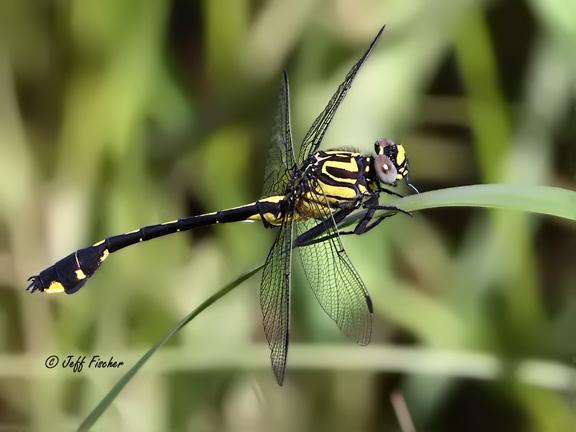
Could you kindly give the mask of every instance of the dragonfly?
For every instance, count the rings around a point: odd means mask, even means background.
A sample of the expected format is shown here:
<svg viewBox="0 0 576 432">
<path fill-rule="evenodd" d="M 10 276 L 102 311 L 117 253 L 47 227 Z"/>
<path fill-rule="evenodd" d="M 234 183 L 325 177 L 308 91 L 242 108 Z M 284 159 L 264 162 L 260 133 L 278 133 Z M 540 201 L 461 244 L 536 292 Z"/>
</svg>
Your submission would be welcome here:
<svg viewBox="0 0 576 432">
<path fill-rule="evenodd" d="M 109 255 L 126 247 L 156 238 L 214 224 L 248 221 L 259 222 L 265 227 L 277 229 L 277 235 L 264 263 L 260 289 L 260 301 L 265 336 L 269 345 L 272 368 L 279 386 L 284 383 L 289 341 L 291 306 L 291 276 L 293 249 L 298 251 L 308 283 L 322 308 L 344 333 L 360 345 L 367 345 L 371 339 L 373 306 L 366 286 L 343 248 L 341 237 L 349 234 L 360 235 L 372 230 L 386 218 L 399 213 L 411 214 L 393 206 L 378 204 L 381 192 L 402 197 L 395 189 L 401 179 L 416 192 L 419 192 L 409 181 L 409 163 L 404 146 L 386 138 L 376 140 L 373 155 L 366 155 L 348 149 L 320 150 L 320 145 L 336 112 L 349 90 L 359 70 L 373 50 L 383 31 L 382 27 L 359 60 L 352 67 L 324 109 L 315 120 L 303 139 L 297 156 L 293 146 L 288 73 L 284 71 L 281 81 L 270 149 L 265 170 L 263 197 L 250 204 L 143 227 L 127 233 L 108 237 L 88 247 L 77 250 L 29 279 L 28 291 L 35 292 L 75 294 L 92 277 Z M 349 230 L 339 230 L 339 225 L 357 209 L 364 213 Z"/>
</svg>

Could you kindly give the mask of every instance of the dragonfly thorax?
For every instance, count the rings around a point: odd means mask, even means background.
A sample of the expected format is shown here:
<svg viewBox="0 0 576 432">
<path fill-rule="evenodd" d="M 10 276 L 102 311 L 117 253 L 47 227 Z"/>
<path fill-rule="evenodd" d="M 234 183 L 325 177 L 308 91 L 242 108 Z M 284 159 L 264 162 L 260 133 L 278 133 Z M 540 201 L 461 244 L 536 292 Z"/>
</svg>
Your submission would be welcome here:
<svg viewBox="0 0 576 432">
<path fill-rule="evenodd" d="M 341 208 L 353 208 L 358 207 L 364 196 L 372 192 L 366 175 L 367 171 L 368 161 L 366 157 L 360 153 L 343 150 L 323 150 L 312 153 L 300 169 L 301 175 L 297 187 L 298 191 L 296 195 L 297 199 L 296 210 L 301 218 L 322 218 L 326 216 L 326 212 Z"/>
</svg>

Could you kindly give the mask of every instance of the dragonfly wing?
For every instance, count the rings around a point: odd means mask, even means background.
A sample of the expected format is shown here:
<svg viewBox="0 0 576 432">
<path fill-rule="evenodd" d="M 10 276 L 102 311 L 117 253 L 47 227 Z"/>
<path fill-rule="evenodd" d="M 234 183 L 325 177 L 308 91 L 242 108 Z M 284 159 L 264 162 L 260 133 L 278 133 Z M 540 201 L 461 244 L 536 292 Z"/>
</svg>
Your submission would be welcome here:
<svg viewBox="0 0 576 432">
<path fill-rule="evenodd" d="M 293 173 L 295 166 L 295 159 L 291 128 L 290 103 L 290 95 L 288 75 L 284 70 L 282 80 L 280 86 L 278 98 L 278 105 L 273 127 L 271 141 L 272 141 L 266 165 L 264 183 L 263 196 L 267 196 L 283 194 Z"/>
<path fill-rule="evenodd" d="M 279 385 L 283 383 L 286 365 L 288 345 L 289 341 L 291 280 L 290 276 L 292 249 L 293 223 L 286 217 L 275 241 L 268 255 L 264 266 L 260 294 L 260 300 L 263 317 L 263 324 L 265 333 L 271 352 L 270 356 L 273 370 Z"/>
<path fill-rule="evenodd" d="M 359 69 L 360 69 L 372 51 L 383 31 L 385 27 L 382 27 L 377 34 L 366 51 L 355 65 L 351 69 L 332 97 L 327 105 L 318 117 L 317 117 L 305 136 L 300 148 L 298 161 L 300 165 L 306 160 L 309 155 L 318 149 L 325 134 L 339 106 L 345 97 L 353 82 Z"/>
<path fill-rule="evenodd" d="M 297 235 L 301 235 L 320 223 L 326 226 L 326 230 L 320 235 L 328 238 L 323 241 L 298 248 L 299 253 L 308 282 L 318 301 L 324 310 L 336 323 L 342 332 L 359 344 L 364 345 L 368 344 L 371 337 L 373 308 L 370 296 L 360 276 L 351 262 L 344 249 L 325 196 L 317 195 L 317 202 L 312 201 L 308 203 L 316 214 L 324 214 L 323 220 L 310 219 L 297 223 Z M 315 180 L 308 190 L 316 190 L 321 187 Z"/>
</svg>

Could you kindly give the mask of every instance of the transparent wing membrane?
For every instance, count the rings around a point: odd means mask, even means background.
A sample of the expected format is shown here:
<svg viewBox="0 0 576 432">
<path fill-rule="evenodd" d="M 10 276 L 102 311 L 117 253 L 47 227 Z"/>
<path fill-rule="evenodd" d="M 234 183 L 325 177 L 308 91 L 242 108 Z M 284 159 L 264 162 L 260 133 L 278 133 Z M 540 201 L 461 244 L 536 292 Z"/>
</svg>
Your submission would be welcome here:
<svg viewBox="0 0 576 432">
<path fill-rule="evenodd" d="M 292 221 L 286 217 L 283 224 L 279 230 L 277 237 L 267 257 L 263 271 L 261 284 L 260 299 L 265 334 L 271 351 L 270 357 L 274 373 L 279 384 L 283 383 L 286 365 L 289 336 L 290 318 L 290 302 L 291 282 L 290 278 L 291 262 L 293 227 Z"/>
<path fill-rule="evenodd" d="M 263 196 L 279 195 L 284 193 L 294 172 L 295 166 L 295 160 L 291 129 L 290 106 L 290 96 L 288 74 L 284 70 L 282 80 L 280 86 L 277 110 L 272 131 L 271 144 L 266 165 L 263 192 Z"/>
<path fill-rule="evenodd" d="M 324 310 L 336 323 L 343 333 L 361 345 L 366 345 L 370 341 L 372 325 L 372 304 L 366 287 L 352 264 L 343 247 L 326 200 L 325 196 L 317 195 L 317 202 L 309 202 L 317 214 L 324 214 L 323 222 L 315 219 L 311 219 L 297 223 L 297 236 L 302 235 L 320 223 L 325 223 L 326 229 L 320 236 L 328 238 L 323 241 L 298 248 L 299 253 L 308 282 L 318 301 Z M 316 190 L 317 184 L 310 184 L 307 190 Z M 312 179 L 310 183 L 318 183 Z"/>
<path fill-rule="evenodd" d="M 323 217 L 296 223 L 299 236 L 325 220 L 326 230 L 320 235 L 327 236 L 326 240 L 298 248 L 308 281 L 318 301 L 325 311 L 344 333 L 358 343 L 364 345 L 370 342 L 372 323 L 372 307 L 369 295 L 360 277 L 343 249 L 326 197 L 320 194 L 310 204 L 312 213 Z M 265 334 L 271 350 L 271 360 L 274 373 L 279 384 L 283 383 L 287 357 L 290 317 L 290 280 L 294 208 L 290 208 L 286 215 L 275 242 L 268 255 L 263 272 L 260 296 Z M 289 85 L 287 73 L 284 72 L 280 88 L 278 108 L 273 131 L 272 142 L 265 174 L 264 196 L 293 193 L 292 187 L 301 181 L 295 177 L 296 165 L 291 130 Z M 299 154 L 298 166 L 302 166 L 305 160 L 317 150 L 340 104 L 346 95 L 358 71 L 365 61 L 382 33 L 383 27 L 358 62 L 351 69 L 324 110 L 316 119 L 304 138 Z M 306 190 L 314 191 L 317 181 L 311 180 Z"/>
<path fill-rule="evenodd" d="M 318 149 L 325 134 L 339 106 L 345 97 L 353 82 L 358 72 L 372 51 L 383 31 L 385 27 L 382 27 L 371 43 L 367 50 L 355 65 L 351 69 L 332 97 L 327 105 L 321 113 L 315 120 L 303 140 L 299 153 L 298 163 L 301 164 L 306 160 L 309 155 Z"/>
</svg>

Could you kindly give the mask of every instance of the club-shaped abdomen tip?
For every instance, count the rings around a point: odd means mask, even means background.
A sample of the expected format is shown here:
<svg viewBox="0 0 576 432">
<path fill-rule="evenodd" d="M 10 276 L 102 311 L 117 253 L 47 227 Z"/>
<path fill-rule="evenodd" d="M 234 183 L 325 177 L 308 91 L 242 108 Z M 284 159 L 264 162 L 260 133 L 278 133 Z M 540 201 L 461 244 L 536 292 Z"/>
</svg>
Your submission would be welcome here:
<svg viewBox="0 0 576 432">
<path fill-rule="evenodd" d="M 37 275 L 30 278 L 31 282 L 27 289 L 30 292 L 40 291 L 52 294 L 64 292 L 70 294 L 79 290 L 86 281 L 88 277 L 79 267 L 76 261 L 76 252 L 64 258 L 41 272 Z"/>
<path fill-rule="evenodd" d="M 51 266 L 34 276 L 28 279 L 32 283 L 25 289 L 31 293 L 37 291 L 51 293 L 61 293 L 72 294 L 78 291 L 94 273 L 108 255 L 108 250 L 102 245 L 81 249 L 67 256 Z"/>
</svg>

